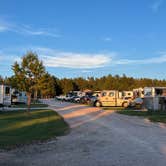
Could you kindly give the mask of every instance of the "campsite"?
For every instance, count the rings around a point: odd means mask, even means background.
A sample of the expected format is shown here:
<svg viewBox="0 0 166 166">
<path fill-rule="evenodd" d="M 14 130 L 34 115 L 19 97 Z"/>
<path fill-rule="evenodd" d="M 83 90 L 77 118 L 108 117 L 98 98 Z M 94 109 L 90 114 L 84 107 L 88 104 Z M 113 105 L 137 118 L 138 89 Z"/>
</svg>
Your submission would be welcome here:
<svg viewBox="0 0 166 166">
<path fill-rule="evenodd" d="M 0 166 L 166 166 L 166 75 L 165 71 L 166 61 L 166 0 L 141 0 L 137 1 L 129 0 L 69 0 L 0 0 Z"/>
</svg>

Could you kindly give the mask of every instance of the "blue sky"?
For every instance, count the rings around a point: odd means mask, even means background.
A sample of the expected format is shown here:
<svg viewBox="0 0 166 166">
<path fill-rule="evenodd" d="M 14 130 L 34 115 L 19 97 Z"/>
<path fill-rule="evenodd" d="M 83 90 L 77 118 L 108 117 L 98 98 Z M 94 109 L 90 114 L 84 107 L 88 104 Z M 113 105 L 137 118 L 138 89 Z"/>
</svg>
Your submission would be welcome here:
<svg viewBox="0 0 166 166">
<path fill-rule="evenodd" d="M 12 75 L 11 65 L 16 61 L 20 62 L 22 56 L 29 50 L 35 51 L 43 62 L 48 72 L 60 78 L 67 77 L 76 77 L 80 76 L 85 77 L 91 76 L 98 77 L 109 74 L 115 75 L 116 74 L 122 75 L 124 73 L 128 76 L 139 78 L 144 77 L 162 79 L 166 78 L 165 70 L 166 60 L 166 0 L 78 0 L 21 0 L 0 0 L 0 73 L 3 77 Z"/>
</svg>

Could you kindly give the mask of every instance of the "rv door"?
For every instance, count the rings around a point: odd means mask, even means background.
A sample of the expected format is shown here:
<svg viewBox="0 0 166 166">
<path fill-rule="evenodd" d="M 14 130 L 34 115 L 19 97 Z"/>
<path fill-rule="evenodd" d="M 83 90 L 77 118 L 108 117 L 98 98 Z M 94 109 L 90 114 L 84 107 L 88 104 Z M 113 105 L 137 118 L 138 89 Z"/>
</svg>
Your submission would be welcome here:
<svg viewBox="0 0 166 166">
<path fill-rule="evenodd" d="M 11 105 L 11 88 L 8 86 L 4 86 L 4 90 L 3 103 L 5 105 Z"/>
</svg>

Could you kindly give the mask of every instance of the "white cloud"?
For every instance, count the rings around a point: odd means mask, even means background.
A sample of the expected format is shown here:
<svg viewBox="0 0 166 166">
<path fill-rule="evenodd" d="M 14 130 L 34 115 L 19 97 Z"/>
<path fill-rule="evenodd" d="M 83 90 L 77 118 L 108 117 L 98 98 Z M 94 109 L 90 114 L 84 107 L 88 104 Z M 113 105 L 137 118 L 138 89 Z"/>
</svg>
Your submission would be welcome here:
<svg viewBox="0 0 166 166">
<path fill-rule="evenodd" d="M 102 67 L 110 63 L 110 62 L 112 58 L 115 54 L 114 52 L 110 53 L 85 53 L 69 52 L 59 51 L 54 49 L 39 47 L 34 47 L 33 50 L 34 50 L 38 53 L 39 57 L 43 60 L 44 65 L 50 67 L 56 67 L 75 68 L 86 69 Z"/>
<path fill-rule="evenodd" d="M 1 63 L 5 63 L 6 65 L 6 63 L 15 62 L 15 61 L 20 62 L 21 60 L 22 59 L 18 56 L 11 54 L 6 54 L 2 52 L 0 52 L 0 61 Z"/>
<path fill-rule="evenodd" d="M 8 30 L 8 27 L 5 26 L 0 24 L 0 32 L 3 32 Z"/>
<path fill-rule="evenodd" d="M 5 63 L 12 63 L 15 61 L 21 62 L 21 57 L 16 55 L 20 55 L 25 54 L 27 50 L 31 50 L 36 52 L 39 56 L 39 59 L 43 61 L 44 65 L 47 67 L 58 67 L 74 69 L 82 69 L 81 72 L 83 73 L 87 73 L 93 69 L 101 67 L 115 66 L 124 65 L 142 65 L 161 64 L 166 63 L 166 52 L 159 52 L 159 56 L 149 58 L 141 59 L 125 59 L 119 58 L 118 54 L 116 52 L 98 53 L 85 53 L 69 52 L 61 51 L 54 49 L 42 47 L 24 47 L 24 49 L 20 50 L 17 47 L 15 51 L 10 49 L 10 51 L 8 48 L 8 51 L 4 49 L 0 51 L 0 61 L 2 65 L 3 61 Z M 22 52 L 18 54 L 18 50 Z"/>
<path fill-rule="evenodd" d="M 130 59 L 121 59 L 113 61 L 113 64 L 119 65 L 123 65 L 127 64 L 125 65 L 130 64 L 156 64 L 165 63 L 166 61 L 166 54 L 163 54 L 157 57 L 155 57 L 144 59 L 132 59 L 134 60 Z"/>
<path fill-rule="evenodd" d="M 0 20 L 0 32 L 12 32 L 24 35 L 39 36 L 45 36 L 59 38 L 60 36 L 60 35 L 56 33 L 56 31 L 52 29 L 48 29 L 40 28 L 39 29 L 35 28 L 35 29 L 28 25 L 16 24 L 9 23 L 3 20 Z"/>
<path fill-rule="evenodd" d="M 26 35 L 39 36 L 46 36 L 58 38 L 60 37 L 60 35 L 56 33 L 50 32 L 49 30 L 45 29 L 39 29 L 35 30 L 32 28 L 28 26 L 19 26 L 21 27 L 15 26 L 14 28 L 10 28 L 10 32 L 11 31 L 22 34 Z"/>
<path fill-rule="evenodd" d="M 77 69 L 85 69 L 84 71 L 88 71 L 87 69 L 91 69 L 101 67 L 103 67 L 110 63 L 111 60 L 115 53 L 112 53 L 114 52 L 108 54 L 104 53 L 85 53 L 69 52 L 59 51 L 54 49 L 42 47 L 31 47 L 31 49 L 29 49 L 26 47 L 25 46 L 23 51 L 23 49 L 20 49 L 20 51 L 26 53 L 27 50 L 31 50 L 36 52 L 38 55 L 40 60 L 42 60 L 45 66 L 48 67 L 59 67 Z M 10 50 L 2 50 L 0 53 L 0 61 L 6 61 L 8 60 L 13 63 L 15 61 L 21 62 L 21 57 L 15 56 L 13 56 L 17 54 L 15 53 L 19 51 L 17 47 L 15 52 L 13 55 L 12 51 Z M 1 58 L 2 56 L 2 60 Z"/>
<path fill-rule="evenodd" d="M 153 4 L 150 6 L 152 10 L 152 11 L 157 12 L 158 12 L 164 1 L 165 0 L 155 0 Z"/>
<path fill-rule="evenodd" d="M 9 30 L 9 26 L 11 26 L 5 21 L 0 18 L 0 32 L 4 32 Z"/>
</svg>

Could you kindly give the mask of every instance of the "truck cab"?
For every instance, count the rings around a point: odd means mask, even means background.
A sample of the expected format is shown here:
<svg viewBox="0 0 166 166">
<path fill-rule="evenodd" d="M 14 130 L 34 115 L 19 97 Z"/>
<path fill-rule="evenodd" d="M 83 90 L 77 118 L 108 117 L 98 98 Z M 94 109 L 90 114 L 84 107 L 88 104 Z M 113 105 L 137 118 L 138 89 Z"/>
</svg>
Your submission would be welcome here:
<svg viewBox="0 0 166 166">
<path fill-rule="evenodd" d="M 98 107 L 103 106 L 120 106 L 127 107 L 129 104 L 129 100 L 124 98 L 122 95 L 122 92 L 120 92 L 116 90 L 105 90 L 103 91 L 102 91 L 100 95 L 93 104 Z"/>
</svg>

